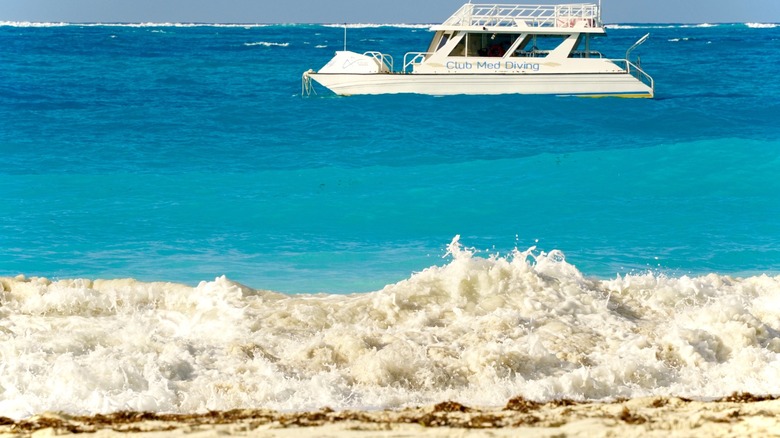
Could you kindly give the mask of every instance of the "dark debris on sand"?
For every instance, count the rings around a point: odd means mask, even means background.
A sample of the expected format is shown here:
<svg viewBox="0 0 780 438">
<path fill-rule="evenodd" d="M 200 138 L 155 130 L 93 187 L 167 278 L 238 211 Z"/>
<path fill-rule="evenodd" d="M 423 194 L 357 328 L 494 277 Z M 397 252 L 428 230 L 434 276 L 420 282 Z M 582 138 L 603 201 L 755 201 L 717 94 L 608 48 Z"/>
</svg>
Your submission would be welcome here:
<svg viewBox="0 0 780 438">
<path fill-rule="evenodd" d="M 771 401 L 780 399 L 780 396 L 762 395 L 754 395 L 750 393 L 740 392 L 734 392 L 729 396 L 714 401 L 717 402 L 744 403 L 751 403 L 767 401 Z"/>
<path fill-rule="evenodd" d="M 27 434 L 44 429 L 73 433 L 92 433 L 105 429 L 123 433 L 165 431 L 186 428 L 192 430 L 203 426 L 224 425 L 239 425 L 249 430 L 264 426 L 275 428 L 312 427 L 345 422 L 356 422 L 389 427 L 393 424 L 417 424 L 424 427 L 444 427 L 474 429 L 532 426 L 556 427 L 561 420 L 544 420 L 543 412 L 563 408 L 555 417 L 567 416 L 573 408 L 601 405 L 623 405 L 622 410 L 615 414 L 591 413 L 586 415 L 613 419 L 629 425 L 640 425 L 650 422 L 649 418 L 634 411 L 624 404 L 627 400 L 619 400 L 612 403 L 579 402 L 567 399 L 554 400 L 543 403 L 519 397 L 511 398 L 503 408 L 493 409 L 479 409 L 470 407 L 454 401 L 446 401 L 427 408 L 410 408 L 399 410 L 375 411 L 335 411 L 327 407 L 317 411 L 288 413 L 259 409 L 240 409 L 224 411 L 215 411 L 199 414 L 164 414 L 126 411 L 88 416 L 72 416 L 65 414 L 42 414 L 18 421 L 5 417 L 0 417 L 0 433 Z M 750 403 L 777 400 L 778 396 L 756 395 L 745 393 L 735 393 L 715 401 L 730 403 Z M 672 403 L 671 399 L 660 397 L 648 402 L 647 408 L 662 409 Z M 739 420 L 740 412 L 734 410 L 726 420 Z M 675 398 L 674 403 L 690 403 L 689 399 Z"/>
</svg>

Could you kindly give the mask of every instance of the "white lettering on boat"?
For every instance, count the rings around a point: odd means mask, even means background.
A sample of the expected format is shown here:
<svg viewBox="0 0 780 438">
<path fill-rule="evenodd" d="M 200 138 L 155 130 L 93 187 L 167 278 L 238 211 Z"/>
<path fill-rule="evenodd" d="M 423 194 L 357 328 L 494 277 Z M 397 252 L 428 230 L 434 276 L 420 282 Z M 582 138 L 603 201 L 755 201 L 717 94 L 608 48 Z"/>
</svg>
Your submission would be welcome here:
<svg viewBox="0 0 780 438">
<path fill-rule="evenodd" d="M 507 69 L 531 70 L 535 71 L 539 71 L 540 67 L 539 63 L 518 62 L 512 61 L 507 61 L 505 64 Z"/>
<path fill-rule="evenodd" d="M 540 63 L 533 63 L 518 61 L 510 61 L 503 62 L 499 61 L 489 62 L 491 61 L 478 61 L 476 64 L 469 61 L 450 61 L 446 62 L 445 67 L 450 70 L 471 70 L 475 68 L 483 70 L 496 70 L 494 71 L 509 70 L 513 71 L 522 70 L 540 71 Z"/>
<path fill-rule="evenodd" d="M 446 68 L 449 69 L 472 69 L 473 65 L 472 63 L 467 61 L 465 62 L 448 61 L 446 64 Z"/>
</svg>

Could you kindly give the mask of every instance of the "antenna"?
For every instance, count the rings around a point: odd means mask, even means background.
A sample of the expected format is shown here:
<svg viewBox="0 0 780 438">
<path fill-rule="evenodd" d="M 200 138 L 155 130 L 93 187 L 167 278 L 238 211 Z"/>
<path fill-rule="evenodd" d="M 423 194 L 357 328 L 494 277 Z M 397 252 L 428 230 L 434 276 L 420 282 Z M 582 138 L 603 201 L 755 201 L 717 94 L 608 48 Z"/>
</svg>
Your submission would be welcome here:
<svg viewBox="0 0 780 438">
<path fill-rule="evenodd" d="M 345 21 L 344 26 L 344 51 L 347 51 L 347 24 Z"/>
</svg>

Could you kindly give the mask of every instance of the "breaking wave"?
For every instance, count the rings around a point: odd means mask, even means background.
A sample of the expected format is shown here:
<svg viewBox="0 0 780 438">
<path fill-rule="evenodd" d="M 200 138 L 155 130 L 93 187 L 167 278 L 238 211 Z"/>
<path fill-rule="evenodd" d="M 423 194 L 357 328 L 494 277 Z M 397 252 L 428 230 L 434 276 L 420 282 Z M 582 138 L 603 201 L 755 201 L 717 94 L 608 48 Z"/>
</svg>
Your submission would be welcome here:
<svg viewBox="0 0 780 438">
<path fill-rule="evenodd" d="M 259 41 L 261 42 L 244 43 L 245 46 L 254 46 L 275 47 L 287 47 L 291 44 L 288 42 L 282 43 Z"/>
<path fill-rule="evenodd" d="M 203 23 L 169 22 L 119 23 L 105 23 L 52 22 L 10 21 L 0 21 L 0 26 L 17 27 L 63 27 L 67 26 L 88 27 L 129 27 L 133 28 L 148 27 L 212 27 L 235 28 L 258 28 L 267 27 L 314 26 L 361 29 L 366 28 L 378 28 L 387 27 L 413 29 L 429 29 L 434 24 L 352 23 L 337 23 L 316 25 L 297 23 L 272 24 L 262 23 Z M 780 26 L 780 24 L 772 23 L 746 22 L 748 23 L 716 23 L 683 24 L 649 23 L 627 24 L 614 23 L 604 25 L 609 29 L 662 29 L 723 27 L 744 26 L 759 29 L 772 29 Z"/>
<path fill-rule="evenodd" d="M 390 23 L 383 24 L 361 23 L 335 23 L 331 24 L 324 24 L 323 27 L 335 27 L 342 28 L 346 26 L 348 28 L 360 29 L 365 28 L 372 28 L 391 27 L 395 28 L 418 29 L 427 29 L 433 25 L 431 24 L 388 24 Z"/>
<path fill-rule="evenodd" d="M 126 410 L 165 412 L 200 412 L 248 407 L 294 410 L 322 408 L 388 408 L 450 400 L 479 405 L 501 405 L 515 395 L 537 400 L 560 398 L 596 400 L 655 395 L 676 395 L 706 399 L 741 391 L 756 393 L 780 393 L 780 277 L 758 276 L 743 278 L 718 275 L 673 278 L 650 273 L 621 276 L 608 280 L 588 279 L 559 252 L 515 251 L 507 256 L 478 257 L 455 238 L 449 246 L 447 264 L 431 267 L 376 292 L 350 295 L 289 295 L 247 288 L 224 277 L 192 287 L 173 283 L 150 283 L 127 279 L 101 280 L 76 279 L 55 281 L 21 277 L 0 279 L 0 331 L 5 339 L 0 345 L 0 415 L 18 419 L 46 411 L 92 414 Z"/>
<path fill-rule="evenodd" d="M 775 23 L 745 23 L 746 26 L 750 28 L 761 29 L 772 29 L 777 27 L 780 26 L 779 24 Z"/>
<path fill-rule="evenodd" d="M 232 24 L 228 23 L 224 24 L 216 23 L 188 23 L 166 22 L 121 23 L 86 23 L 64 22 L 40 22 L 18 21 L 0 21 L 0 26 L 17 27 L 64 27 L 68 26 L 81 27 L 128 27 L 132 28 L 155 27 L 179 27 L 183 28 L 194 27 L 213 27 L 236 28 L 253 28 L 273 26 L 269 24 Z"/>
<path fill-rule="evenodd" d="M 778 24 L 747 23 L 719 23 L 715 24 L 711 23 L 687 24 L 646 23 L 640 24 L 606 24 L 605 27 L 609 29 L 674 29 L 679 28 L 683 29 L 688 28 L 703 28 L 726 27 L 744 26 L 752 28 L 774 28 Z"/>
</svg>

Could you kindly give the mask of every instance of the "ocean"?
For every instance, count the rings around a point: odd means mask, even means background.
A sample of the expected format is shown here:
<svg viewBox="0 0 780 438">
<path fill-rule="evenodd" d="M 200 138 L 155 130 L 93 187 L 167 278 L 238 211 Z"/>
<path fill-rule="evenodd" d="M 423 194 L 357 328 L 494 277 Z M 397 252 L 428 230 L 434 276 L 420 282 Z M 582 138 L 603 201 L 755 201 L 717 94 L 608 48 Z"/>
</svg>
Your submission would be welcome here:
<svg viewBox="0 0 780 438">
<path fill-rule="evenodd" d="M 320 87 L 312 96 L 302 97 L 301 73 L 322 67 L 344 44 L 344 27 L 337 25 L 91 24 L 1 22 L 0 37 L 0 417 L 24 418 L 46 411 L 91 414 L 130 410 L 185 413 L 251 407 L 290 410 L 329 408 L 385 409 L 451 400 L 471 405 L 504 405 L 509 398 L 599 400 L 666 394 L 708 400 L 738 391 L 780 395 L 780 82 L 780 25 L 762 24 L 613 24 L 591 47 L 617 59 L 646 32 L 652 37 L 633 53 L 656 82 L 656 99 L 590 99 L 550 96 L 335 96 Z M 347 25 L 347 47 L 354 51 L 381 50 L 401 61 L 405 52 L 425 50 L 431 35 L 426 25 Z"/>
</svg>

